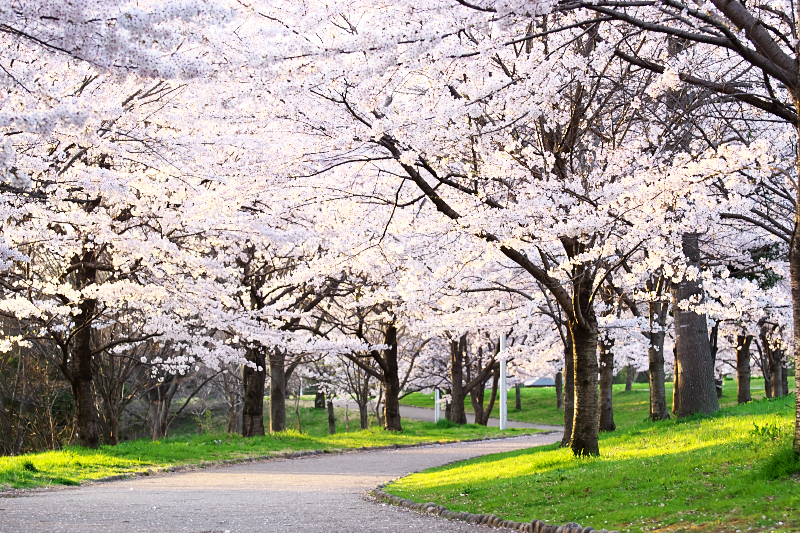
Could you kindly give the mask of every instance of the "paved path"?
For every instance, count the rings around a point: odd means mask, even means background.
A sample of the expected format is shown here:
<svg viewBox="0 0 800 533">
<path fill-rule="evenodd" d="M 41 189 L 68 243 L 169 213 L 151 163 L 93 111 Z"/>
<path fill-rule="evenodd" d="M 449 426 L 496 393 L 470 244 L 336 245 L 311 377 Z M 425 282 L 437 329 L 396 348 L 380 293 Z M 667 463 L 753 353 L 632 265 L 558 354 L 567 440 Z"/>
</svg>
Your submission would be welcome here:
<svg viewBox="0 0 800 533">
<path fill-rule="evenodd" d="M 401 418 L 434 422 L 434 409 L 411 406 L 400 404 L 400 410 Z M 508 420 L 507 427 L 512 428 L 520 428 L 539 429 L 547 431 L 563 431 L 563 426 L 557 425 L 535 424 Z M 499 427 L 499 418 L 490 417 L 488 426 L 492 427 Z M 467 422 L 471 424 L 474 423 L 474 414 L 466 412 Z M 348 400 L 348 406 L 352 409 L 358 410 L 357 404 L 352 400 Z M 345 407 L 345 400 L 335 400 L 334 404 L 338 407 Z M 441 411 L 441 417 L 444 418 L 444 411 Z"/>
<path fill-rule="evenodd" d="M 49 491 L 24 493 L 18 497 L 0 497 L 0 533 L 120 532 L 241 533 L 403 532 L 480 533 L 485 527 L 423 515 L 366 500 L 364 493 L 380 484 L 412 472 L 484 454 L 502 452 L 560 441 L 560 434 L 543 434 L 502 440 L 318 456 L 256 463 Z"/>
</svg>

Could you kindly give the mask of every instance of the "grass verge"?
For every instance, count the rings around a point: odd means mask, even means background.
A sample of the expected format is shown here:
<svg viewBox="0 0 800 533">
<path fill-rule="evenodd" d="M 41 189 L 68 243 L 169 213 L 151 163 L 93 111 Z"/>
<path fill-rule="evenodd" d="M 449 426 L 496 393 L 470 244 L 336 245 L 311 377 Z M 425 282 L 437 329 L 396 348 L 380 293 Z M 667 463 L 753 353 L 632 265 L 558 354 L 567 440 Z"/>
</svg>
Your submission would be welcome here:
<svg viewBox="0 0 800 533">
<path fill-rule="evenodd" d="M 697 417 L 674 421 L 633 423 L 624 429 L 601 435 L 601 457 L 575 459 L 569 450 L 550 446 L 487 456 L 410 475 L 384 488 L 386 492 L 419 502 L 433 501 L 454 511 L 491 514 L 518 521 L 538 519 L 557 524 L 575 521 L 582 525 L 631 532 L 658 531 L 726 532 L 749 531 L 800 532 L 800 464 L 791 451 L 794 411 L 794 395 L 772 400 L 762 400 L 725 408 L 712 417 Z"/>
<path fill-rule="evenodd" d="M 437 424 L 407 420 L 402 420 L 404 431 L 390 432 L 377 428 L 345 432 L 344 409 L 336 409 L 338 434 L 327 435 L 327 411 L 303 406 L 300 410 L 303 433 L 294 430 L 262 437 L 245 438 L 227 433 L 214 433 L 176 437 L 154 442 L 142 439 L 124 442 L 116 446 L 101 446 L 97 451 L 70 445 L 64 449 L 11 457 L 0 457 L 0 488 L 29 488 L 56 485 L 76 485 L 84 481 L 125 474 L 184 465 L 190 465 L 307 450 L 336 450 L 402 444 L 413 444 L 427 442 L 453 442 L 477 438 L 531 434 L 537 430 L 511 429 L 501 432 L 497 429 L 474 425 L 454 426 L 445 422 Z M 290 426 L 296 414 L 287 412 Z M 357 428 L 357 421 L 351 420 L 351 429 Z"/>
</svg>

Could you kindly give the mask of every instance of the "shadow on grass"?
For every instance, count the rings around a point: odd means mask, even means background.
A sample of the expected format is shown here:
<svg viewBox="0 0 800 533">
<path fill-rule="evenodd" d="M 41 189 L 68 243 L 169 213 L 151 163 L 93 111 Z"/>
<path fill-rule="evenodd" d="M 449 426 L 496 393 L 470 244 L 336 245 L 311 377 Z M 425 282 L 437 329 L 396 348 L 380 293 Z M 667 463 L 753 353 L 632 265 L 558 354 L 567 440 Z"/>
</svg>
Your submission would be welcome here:
<svg viewBox="0 0 800 533">
<path fill-rule="evenodd" d="M 800 531 L 796 510 L 800 505 L 795 479 L 787 477 L 798 472 L 800 465 L 791 451 L 794 411 L 794 396 L 764 400 L 724 409 L 712 416 L 695 416 L 677 420 L 637 423 L 623 430 L 601 435 L 601 457 L 574 458 L 569 450 L 551 446 L 483 457 L 408 476 L 387 487 L 386 491 L 417 501 L 433 501 L 454 510 L 496 515 L 519 521 L 538 519 L 559 523 L 573 521 L 586 525 L 635 531 L 655 527 L 690 527 L 719 531 L 719 526 L 732 520 L 779 531 Z"/>
</svg>

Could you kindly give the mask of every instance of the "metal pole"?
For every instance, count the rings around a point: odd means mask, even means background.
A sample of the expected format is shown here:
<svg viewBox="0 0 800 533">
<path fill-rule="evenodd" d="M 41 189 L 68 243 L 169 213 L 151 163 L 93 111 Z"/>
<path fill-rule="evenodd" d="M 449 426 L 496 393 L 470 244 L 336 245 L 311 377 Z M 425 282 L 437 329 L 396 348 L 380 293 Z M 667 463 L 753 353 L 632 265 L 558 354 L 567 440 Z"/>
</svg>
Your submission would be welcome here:
<svg viewBox="0 0 800 533">
<path fill-rule="evenodd" d="M 437 423 L 440 419 L 440 392 L 438 388 L 436 388 L 435 391 L 435 397 L 434 418 L 434 422 Z"/>
<path fill-rule="evenodd" d="M 505 359 L 506 341 L 506 334 L 502 333 L 500 340 L 500 353 L 503 357 L 503 359 L 500 363 L 500 430 L 507 430 L 507 360 Z"/>
</svg>

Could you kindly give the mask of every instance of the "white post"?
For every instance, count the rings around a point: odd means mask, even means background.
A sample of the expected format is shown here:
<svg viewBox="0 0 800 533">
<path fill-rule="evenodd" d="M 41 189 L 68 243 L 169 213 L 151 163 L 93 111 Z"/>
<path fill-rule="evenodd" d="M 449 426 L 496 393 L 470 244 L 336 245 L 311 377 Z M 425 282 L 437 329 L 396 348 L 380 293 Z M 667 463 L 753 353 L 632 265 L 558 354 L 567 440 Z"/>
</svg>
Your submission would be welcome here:
<svg viewBox="0 0 800 533">
<path fill-rule="evenodd" d="M 434 422 L 437 423 L 440 419 L 440 392 L 438 388 L 436 388 L 435 391 L 435 397 L 434 418 Z"/>
<path fill-rule="evenodd" d="M 507 430 L 507 360 L 505 359 L 506 341 L 506 334 L 502 333 L 500 340 L 500 353 L 504 358 L 500 363 L 500 430 Z"/>
</svg>

